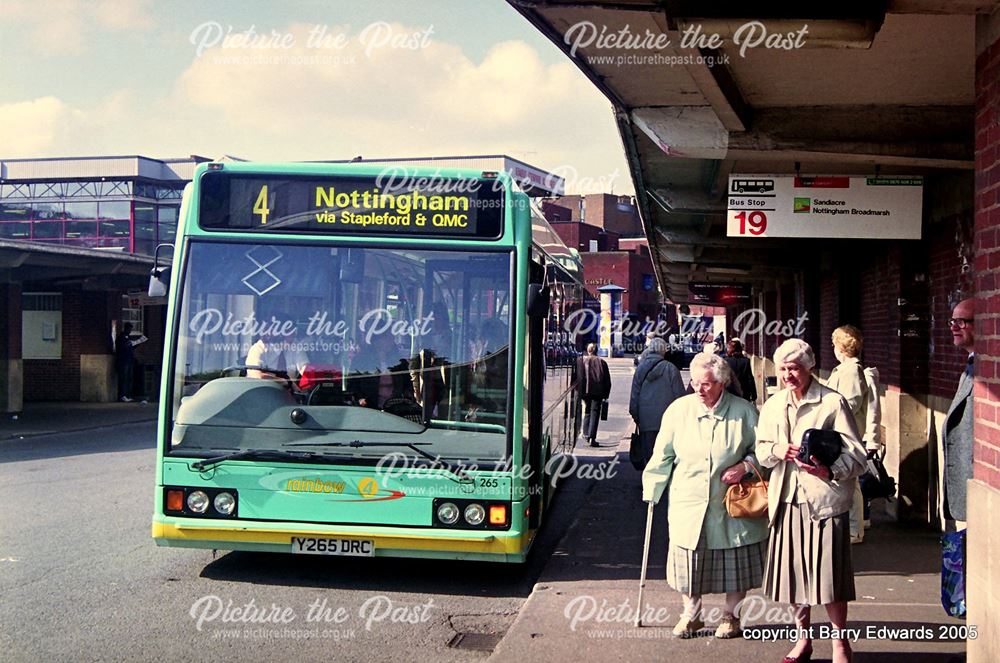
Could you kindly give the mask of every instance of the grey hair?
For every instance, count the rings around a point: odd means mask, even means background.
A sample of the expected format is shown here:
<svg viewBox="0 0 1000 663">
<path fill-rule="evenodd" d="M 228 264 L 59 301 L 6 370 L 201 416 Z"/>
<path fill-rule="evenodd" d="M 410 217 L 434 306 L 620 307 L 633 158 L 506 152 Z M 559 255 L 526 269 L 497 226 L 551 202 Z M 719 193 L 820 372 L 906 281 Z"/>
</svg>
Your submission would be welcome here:
<svg viewBox="0 0 1000 663">
<path fill-rule="evenodd" d="M 595 355 L 597 351 L 597 344 L 592 342 L 586 346 L 586 352 L 591 355 Z"/>
<path fill-rule="evenodd" d="M 807 370 L 811 370 L 816 364 L 814 352 L 810 345 L 800 339 L 791 338 L 787 340 L 778 347 L 773 356 L 774 363 L 776 367 L 783 363 L 789 362 L 798 364 Z"/>
<path fill-rule="evenodd" d="M 731 368 L 724 358 L 716 354 L 707 352 L 703 352 L 695 355 L 690 362 L 690 370 L 692 374 L 696 370 L 705 370 L 711 373 L 716 381 L 725 384 L 729 383 L 731 375 Z"/>
<path fill-rule="evenodd" d="M 658 337 L 654 337 L 649 340 L 646 347 L 646 352 L 653 353 L 664 355 L 669 351 L 669 347 L 666 341 Z"/>
</svg>

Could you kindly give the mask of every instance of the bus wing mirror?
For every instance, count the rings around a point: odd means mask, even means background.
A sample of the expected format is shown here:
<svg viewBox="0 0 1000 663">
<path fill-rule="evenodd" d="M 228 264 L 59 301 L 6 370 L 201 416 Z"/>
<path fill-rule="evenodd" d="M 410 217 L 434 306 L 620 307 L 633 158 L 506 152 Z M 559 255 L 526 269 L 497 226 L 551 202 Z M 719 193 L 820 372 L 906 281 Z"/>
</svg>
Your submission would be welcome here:
<svg viewBox="0 0 1000 663">
<path fill-rule="evenodd" d="M 534 283 L 528 284 L 527 303 L 527 315 L 530 317 L 547 317 L 550 306 L 550 291 L 549 287 L 542 284 Z"/>
<path fill-rule="evenodd" d="M 156 268 L 151 270 L 148 291 L 148 296 L 153 297 L 166 297 L 170 279 L 170 267 Z"/>
<path fill-rule="evenodd" d="M 170 266 L 164 267 L 154 266 L 150 273 L 150 279 L 148 289 L 148 295 L 151 297 L 166 297 L 170 279 Z M 153 259 L 155 265 L 159 265 L 159 256 L 161 249 L 169 249 L 172 253 L 174 246 L 171 244 L 160 244 L 155 247 Z"/>
</svg>

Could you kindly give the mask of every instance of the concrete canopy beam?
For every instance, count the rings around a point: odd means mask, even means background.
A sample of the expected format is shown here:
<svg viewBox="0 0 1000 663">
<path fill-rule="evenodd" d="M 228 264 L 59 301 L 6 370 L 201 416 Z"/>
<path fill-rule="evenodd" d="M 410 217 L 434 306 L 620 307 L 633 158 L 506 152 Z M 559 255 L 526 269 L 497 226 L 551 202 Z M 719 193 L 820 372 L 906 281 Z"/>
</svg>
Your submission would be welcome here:
<svg viewBox="0 0 1000 663">
<path fill-rule="evenodd" d="M 631 114 L 632 122 L 668 156 L 702 159 L 724 159 L 728 148 L 729 132 L 721 122 L 713 109 L 709 107 L 688 107 L 645 108 L 636 109 Z"/>
</svg>

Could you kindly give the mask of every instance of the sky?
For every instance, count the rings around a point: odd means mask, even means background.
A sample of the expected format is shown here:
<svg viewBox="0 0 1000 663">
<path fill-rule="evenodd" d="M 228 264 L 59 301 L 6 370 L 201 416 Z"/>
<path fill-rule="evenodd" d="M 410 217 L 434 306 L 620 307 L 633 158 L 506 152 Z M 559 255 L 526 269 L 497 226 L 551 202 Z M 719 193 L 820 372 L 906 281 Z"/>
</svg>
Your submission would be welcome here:
<svg viewBox="0 0 1000 663">
<path fill-rule="evenodd" d="M 264 161 L 505 154 L 567 178 L 567 193 L 633 193 L 611 106 L 569 59 L 503 0 L 350 1 L 346 0 L 171 2 L 147 0 L 4 0 L 0 24 L 0 158 L 138 154 L 156 158 L 227 155 Z"/>
</svg>

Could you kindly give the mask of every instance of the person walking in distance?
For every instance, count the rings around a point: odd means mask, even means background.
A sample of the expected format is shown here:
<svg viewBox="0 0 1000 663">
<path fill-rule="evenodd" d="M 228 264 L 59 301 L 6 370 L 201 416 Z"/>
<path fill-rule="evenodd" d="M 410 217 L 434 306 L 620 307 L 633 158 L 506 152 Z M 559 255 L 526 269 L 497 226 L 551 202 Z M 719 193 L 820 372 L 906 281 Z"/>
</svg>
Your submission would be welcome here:
<svg viewBox="0 0 1000 663">
<path fill-rule="evenodd" d="M 576 370 L 577 388 L 579 395 L 584 407 L 583 431 L 591 446 L 598 447 L 596 440 L 603 402 L 609 397 L 611 389 L 611 380 L 608 365 L 604 360 L 596 355 L 597 347 L 595 343 L 589 343 L 586 348 L 586 354 L 578 359 Z"/>
<path fill-rule="evenodd" d="M 740 385 L 741 396 L 752 403 L 756 403 L 758 397 L 755 379 L 753 375 L 749 358 L 745 356 L 742 343 L 737 339 L 731 339 L 727 345 L 727 353 L 725 358 L 731 369 L 736 382 Z"/>
<path fill-rule="evenodd" d="M 679 371 L 665 356 L 668 351 L 667 342 L 660 338 L 654 338 L 648 341 L 647 348 L 634 373 L 631 389 L 629 412 L 636 424 L 640 437 L 643 465 L 647 464 L 652 455 L 654 445 L 664 412 L 672 402 L 686 393 Z"/>
</svg>

